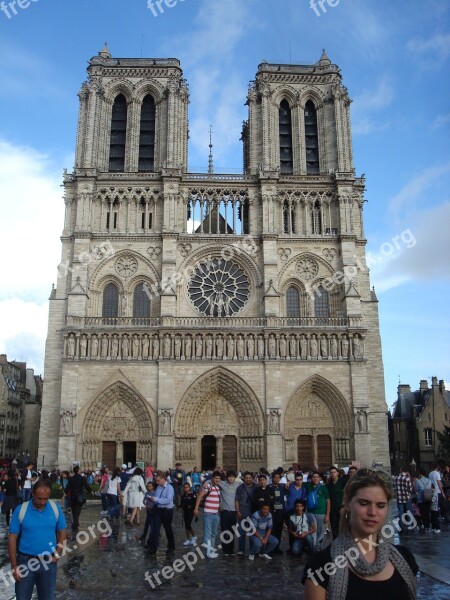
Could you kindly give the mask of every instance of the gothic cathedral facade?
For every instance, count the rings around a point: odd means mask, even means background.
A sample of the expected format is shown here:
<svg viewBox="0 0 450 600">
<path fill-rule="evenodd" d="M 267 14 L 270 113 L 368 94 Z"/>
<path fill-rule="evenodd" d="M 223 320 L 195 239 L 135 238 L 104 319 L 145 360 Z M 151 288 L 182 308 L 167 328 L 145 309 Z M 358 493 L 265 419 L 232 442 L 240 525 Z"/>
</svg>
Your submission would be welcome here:
<svg viewBox="0 0 450 600">
<path fill-rule="evenodd" d="M 184 467 L 254 469 L 265 465 L 270 469 L 296 462 L 305 467 L 373 463 L 389 465 L 386 410 L 377 299 L 369 284 L 363 223 L 364 179 L 354 174 L 348 95 L 338 67 L 324 53 L 316 65 L 261 64 L 247 94 L 248 120 L 243 123 L 243 173 L 238 175 L 206 173 L 188 171 L 188 87 L 177 59 L 114 59 L 106 47 L 88 63 L 88 81 L 81 87 L 75 168 L 64 176 L 66 210 L 57 286 L 51 292 L 38 463 L 66 469 L 76 460 L 85 468 L 139 461 L 150 462 L 164 469 L 180 461 Z"/>
</svg>

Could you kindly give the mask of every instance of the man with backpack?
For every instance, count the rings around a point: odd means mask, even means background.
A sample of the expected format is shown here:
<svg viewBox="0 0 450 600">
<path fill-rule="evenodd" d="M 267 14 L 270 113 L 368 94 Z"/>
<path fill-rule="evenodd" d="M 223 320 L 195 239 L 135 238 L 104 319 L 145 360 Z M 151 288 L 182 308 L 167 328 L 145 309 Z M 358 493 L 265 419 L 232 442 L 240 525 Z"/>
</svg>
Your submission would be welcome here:
<svg viewBox="0 0 450 600">
<path fill-rule="evenodd" d="M 313 471 L 311 477 L 311 481 L 306 484 L 306 503 L 308 512 L 314 515 L 317 524 L 316 547 L 316 551 L 320 549 L 321 544 L 326 532 L 331 532 L 330 525 L 330 499 L 328 489 L 321 481 L 321 474 L 317 471 Z"/>
<path fill-rule="evenodd" d="M 61 509 L 54 501 L 49 499 L 52 491 L 50 480 L 38 480 L 33 487 L 31 501 L 23 503 L 15 509 L 11 522 L 8 540 L 9 557 L 15 582 L 16 600 L 27 600 L 31 598 L 36 584 L 38 600 L 53 600 L 56 588 L 57 562 L 61 557 L 66 539 L 66 523 L 64 515 Z"/>
</svg>

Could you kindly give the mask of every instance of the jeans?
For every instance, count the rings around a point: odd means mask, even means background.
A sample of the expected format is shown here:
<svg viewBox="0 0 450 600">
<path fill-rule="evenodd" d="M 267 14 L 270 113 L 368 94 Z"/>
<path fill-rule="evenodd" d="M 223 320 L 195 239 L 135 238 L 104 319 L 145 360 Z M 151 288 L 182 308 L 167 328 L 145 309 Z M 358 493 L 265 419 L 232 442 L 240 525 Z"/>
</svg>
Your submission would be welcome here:
<svg viewBox="0 0 450 600">
<path fill-rule="evenodd" d="M 174 535 L 172 527 L 173 515 L 174 511 L 173 508 L 170 509 L 158 508 L 153 511 L 153 522 L 149 540 L 147 545 L 150 552 L 156 552 L 158 545 L 161 525 L 163 526 L 166 534 L 168 545 L 167 550 L 172 552 L 175 548 L 175 544 Z"/>
<path fill-rule="evenodd" d="M 107 494 L 108 504 L 109 504 L 108 515 L 111 519 L 120 515 L 120 505 L 118 497 L 116 494 Z"/>
<path fill-rule="evenodd" d="M 145 542 L 149 530 L 152 528 L 153 524 L 153 516 L 152 509 L 146 509 L 146 518 L 142 535 L 142 540 Z"/>
<path fill-rule="evenodd" d="M 244 530 L 241 525 L 242 521 L 246 521 L 247 523 L 250 518 L 250 516 L 245 516 L 239 521 L 238 526 L 238 535 L 239 533 L 238 542 L 238 551 L 244 553 L 245 551 L 245 542 L 248 536 L 249 531 L 249 527 L 247 525 L 246 529 L 247 531 Z"/>
<path fill-rule="evenodd" d="M 102 511 L 105 512 L 108 510 L 108 502 L 107 495 L 106 493 L 102 493 L 100 494 L 102 506 Z"/>
<path fill-rule="evenodd" d="M 308 545 L 312 552 L 315 546 L 314 539 L 313 535 L 309 535 L 305 538 L 293 538 L 292 547 L 292 554 L 301 556 L 303 552 L 305 545 Z"/>
<path fill-rule="evenodd" d="M 275 510 L 272 514 L 273 522 L 272 534 L 278 540 L 278 544 L 276 550 L 279 548 L 281 541 L 283 529 L 284 521 L 284 512 Z"/>
<path fill-rule="evenodd" d="M 216 536 L 220 520 L 219 513 L 212 514 L 203 512 L 203 537 L 204 543 L 208 546 L 207 550 L 211 550 L 215 549 L 215 544 Z"/>
<path fill-rule="evenodd" d="M 75 530 L 79 528 L 79 519 L 81 512 L 83 504 L 73 500 L 71 500 L 70 507 L 71 507 L 72 519 L 72 523 L 71 527 L 74 531 Z"/>
<path fill-rule="evenodd" d="M 315 518 L 316 522 L 317 529 L 314 535 L 315 543 L 315 547 L 316 551 L 320 550 L 320 547 L 324 537 L 325 533 L 324 520 L 325 522 L 325 514 L 313 514 L 314 518 Z"/>
<path fill-rule="evenodd" d="M 38 600 L 54 600 L 56 587 L 57 569 L 56 563 L 50 563 L 46 561 L 39 562 L 39 566 L 38 570 L 34 572 L 29 569 L 20 582 L 15 584 L 16 600 L 31 600 L 35 584 L 37 589 Z M 31 559 L 25 555 L 18 553 L 17 560 L 17 565 L 27 565 Z M 36 561 L 30 565 L 34 570 L 36 567 Z"/>
<path fill-rule="evenodd" d="M 24 488 L 23 491 L 23 497 L 22 501 L 25 502 L 29 501 L 31 497 L 31 488 Z"/>
<path fill-rule="evenodd" d="M 253 555 L 259 553 L 269 554 L 271 552 L 277 547 L 278 543 L 278 539 L 271 535 L 270 535 L 266 545 L 262 547 L 262 541 L 254 535 L 250 537 L 250 554 Z M 263 532 L 258 532 L 262 535 L 263 535 Z"/>
<path fill-rule="evenodd" d="M 420 513 L 422 519 L 422 523 L 425 529 L 429 530 L 430 528 L 430 514 L 431 502 L 422 502 L 418 504 L 418 505 Z"/>
<path fill-rule="evenodd" d="M 236 525 L 237 520 L 236 517 L 236 512 L 234 511 L 223 510 L 220 514 L 221 530 L 222 532 L 226 531 L 233 535 L 233 539 L 229 542 L 222 541 L 222 547 L 224 554 L 232 554 L 234 551 L 234 533 L 233 526 Z"/>
<path fill-rule="evenodd" d="M 403 503 L 397 502 L 398 517 L 399 521 L 399 526 L 401 530 L 405 530 L 406 529 L 406 525 L 404 525 L 401 519 L 402 515 L 406 513 L 408 509 L 407 502 Z"/>
</svg>

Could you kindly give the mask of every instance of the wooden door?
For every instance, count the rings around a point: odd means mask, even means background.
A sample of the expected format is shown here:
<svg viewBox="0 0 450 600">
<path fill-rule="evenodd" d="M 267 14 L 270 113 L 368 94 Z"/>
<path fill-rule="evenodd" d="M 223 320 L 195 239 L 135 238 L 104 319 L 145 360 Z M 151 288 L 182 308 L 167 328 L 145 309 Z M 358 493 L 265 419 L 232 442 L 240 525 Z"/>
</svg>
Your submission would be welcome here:
<svg viewBox="0 0 450 600">
<path fill-rule="evenodd" d="M 111 467 L 116 467 L 116 442 L 106 441 L 102 443 L 102 464 Z"/>
<path fill-rule="evenodd" d="M 318 460 L 318 469 L 322 472 L 327 470 L 332 464 L 332 448 L 331 439 L 329 435 L 318 435 L 317 438 Z"/>
<path fill-rule="evenodd" d="M 312 468 L 314 465 L 313 436 L 309 435 L 300 435 L 297 440 L 298 458 L 298 462 L 301 468 L 305 470 Z"/>
<path fill-rule="evenodd" d="M 231 470 L 237 471 L 237 441 L 236 436 L 232 435 L 228 435 L 223 437 L 223 457 L 222 461 L 224 471 Z"/>
</svg>

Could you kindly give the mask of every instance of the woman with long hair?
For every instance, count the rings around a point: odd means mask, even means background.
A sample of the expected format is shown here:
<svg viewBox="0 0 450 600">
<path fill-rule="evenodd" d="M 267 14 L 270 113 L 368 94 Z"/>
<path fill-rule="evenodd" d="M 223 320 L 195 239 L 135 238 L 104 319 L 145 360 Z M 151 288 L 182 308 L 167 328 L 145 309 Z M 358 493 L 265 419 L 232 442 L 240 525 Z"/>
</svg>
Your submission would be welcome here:
<svg viewBox="0 0 450 600">
<path fill-rule="evenodd" d="M 108 481 L 107 496 L 109 509 L 108 510 L 108 520 L 111 520 L 115 517 L 119 517 L 120 511 L 120 499 L 122 495 L 120 488 L 120 483 L 121 481 L 119 475 L 120 471 L 120 467 L 115 467 L 110 475 L 109 474 Z"/>
<path fill-rule="evenodd" d="M 358 598 L 369 600 L 376 598 L 394 598 L 398 600 L 416 600 L 416 576 L 418 568 L 413 555 L 405 547 L 395 546 L 382 536 L 383 532 L 388 538 L 393 532 L 393 527 L 389 526 L 383 531 L 393 493 L 389 476 L 383 472 L 370 469 L 360 469 L 349 481 L 345 487 L 343 507 L 340 520 L 339 534 L 332 544 L 324 550 L 312 556 L 305 569 L 303 581 L 305 588 L 304 600 L 352 600 Z"/>
<path fill-rule="evenodd" d="M 123 493 L 124 497 L 124 505 L 132 511 L 125 523 L 132 525 L 135 517 L 136 517 L 136 525 L 140 525 L 140 511 L 143 505 L 143 501 L 146 490 L 143 478 L 143 471 L 141 468 L 137 467 L 128 482 Z"/>
</svg>

